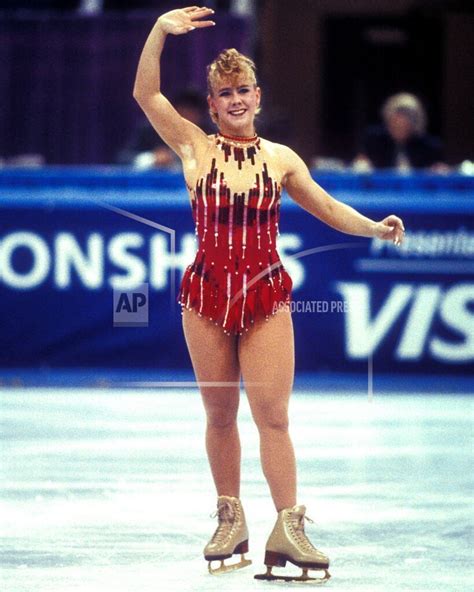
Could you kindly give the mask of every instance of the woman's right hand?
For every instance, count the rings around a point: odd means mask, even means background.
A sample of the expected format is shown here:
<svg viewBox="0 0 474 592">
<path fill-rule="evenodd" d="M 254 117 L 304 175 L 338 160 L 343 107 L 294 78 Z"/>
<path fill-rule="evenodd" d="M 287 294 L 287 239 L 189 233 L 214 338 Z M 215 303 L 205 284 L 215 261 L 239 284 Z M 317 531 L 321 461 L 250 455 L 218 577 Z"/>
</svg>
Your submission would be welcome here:
<svg viewBox="0 0 474 592">
<path fill-rule="evenodd" d="M 186 8 L 173 10 L 163 14 L 158 18 L 158 23 L 162 31 L 167 34 L 180 35 L 185 34 L 194 29 L 207 27 L 215 25 L 215 22 L 210 20 L 198 20 L 209 16 L 215 12 L 213 10 L 205 7 L 192 6 Z"/>
</svg>

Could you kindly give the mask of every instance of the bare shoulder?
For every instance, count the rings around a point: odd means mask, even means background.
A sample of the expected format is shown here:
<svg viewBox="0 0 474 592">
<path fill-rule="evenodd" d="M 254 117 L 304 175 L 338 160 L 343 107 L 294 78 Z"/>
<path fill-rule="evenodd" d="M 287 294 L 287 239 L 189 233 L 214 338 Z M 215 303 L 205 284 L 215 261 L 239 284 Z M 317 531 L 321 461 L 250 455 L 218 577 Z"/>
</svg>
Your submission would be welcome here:
<svg viewBox="0 0 474 592">
<path fill-rule="evenodd" d="M 274 142 L 262 138 L 262 146 L 275 160 L 279 165 L 282 172 L 282 178 L 285 179 L 299 168 L 305 167 L 304 163 L 297 153 L 292 149 L 286 145 Z"/>
</svg>

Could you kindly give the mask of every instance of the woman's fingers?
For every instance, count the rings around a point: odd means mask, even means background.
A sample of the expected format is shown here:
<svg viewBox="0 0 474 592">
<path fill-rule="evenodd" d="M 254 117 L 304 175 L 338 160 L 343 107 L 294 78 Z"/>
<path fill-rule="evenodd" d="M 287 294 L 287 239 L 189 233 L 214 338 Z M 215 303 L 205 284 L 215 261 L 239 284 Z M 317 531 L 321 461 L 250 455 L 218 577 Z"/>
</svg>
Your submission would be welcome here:
<svg viewBox="0 0 474 592">
<path fill-rule="evenodd" d="M 193 28 L 202 28 L 212 26 L 216 25 L 214 21 L 193 21 Z"/>
<path fill-rule="evenodd" d="M 215 25 L 215 22 L 210 20 L 202 21 L 204 20 L 197 20 L 214 14 L 214 10 L 203 7 L 204 8 L 199 8 L 189 13 L 189 16 L 191 20 L 193 25 L 200 28 L 207 27 Z"/>
<path fill-rule="evenodd" d="M 378 235 L 380 239 L 387 240 L 392 240 L 395 245 L 400 246 L 403 241 L 404 237 L 404 226 L 402 220 L 396 216 L 392 215 L 384 219 L 380 224 L 380 230 Z"/>
<path fill-rule="evenodd" d="M 391 216 L 389 220 L 390 227 L 392 225 L 392 232 L 390 238 L 393 238 L 394 245 L 400 246 L 404 238 L 404 227 L 403 223 L 401 219 L 395 216 Z"/>
<path fill-rule="evenodd" d="M 190 12 L 199 10 L 200 11 L 209 11 L 214 12 L 213 9 L 208 8 L 204 6 L 189 6 L 191 7 L 186 7 L 181 10 L 184 10 L 186 12 Z"/>
<path fill-rule="evenodd" d="M 215 10 L 204 7 L 198 8 L 200 7 L 195 7 L 190 10 L 184 9 L 187 13 L 190 18 L 201 18 L 204 16 L 209 15 L 214 13 L 214 11 Z"/>
<path fill-rule="evenodd" d="M 198 20 L 208 17 L 215 12 L 211 9 L 204 7 L 191 6 L 183 9 L 175 9 L 164 14 L 158 19 L 161 23 L 162 28 L 166 33 L 170 33 L 176 35 L 180 35 L 185 34 L 197 28 L 202 28 L 214 26 L 216 22 L 209 20 Z"/>
<path fill-rule="evenodd" d="M 396 218 L 396 228 L 395 233 L 396 235 L 394 241 L 395 245 L 400 246 L 404 239 L 404 233 L 405 231 L 403 223 L 401 219 L 400 218 Z"/>
<path fill-rule="evenodd" d="M 398 217 L 394 215 L 389 216 L 383 220 L 383 223 L 388 224 L 392 226 L 398 226 L 402 229 L 404 229 L 402 220 Z"/>
</svg>

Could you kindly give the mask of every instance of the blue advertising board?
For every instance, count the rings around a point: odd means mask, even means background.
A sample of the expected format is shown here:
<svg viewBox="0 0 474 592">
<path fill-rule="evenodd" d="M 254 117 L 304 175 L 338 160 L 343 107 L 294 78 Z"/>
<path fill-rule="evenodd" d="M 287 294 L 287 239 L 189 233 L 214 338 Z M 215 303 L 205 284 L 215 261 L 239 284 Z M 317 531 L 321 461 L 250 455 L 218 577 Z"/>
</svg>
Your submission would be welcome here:
<svg viewBox="0 0 474 592">
<path fill-rule="evenodd" d="M 81 367 L 179 368 L 191 366 L 181 327 L 181 310 L 176 298 L 182 273 L 194 258 L 196 242 L 189 200 L 181 174 L 158 172 L 137 173 L 118 168 L 53 168 L 36 171 L 5 170 L 0 173 L 0 295 L 1 301 L 0 368 L 58 368 Z M 401 248 L 384 241 L 346 235 L 327 227 L 283 194 L 277 250 L 293 281 L 292 310 L 295 329 L 297 370 L 366 371 L 369 356 L 375 368 L 384 372 L 474 375 L 474 179 L 460 176 L 409 175 L 405 177 L 387 173 L 368 175 L 317 175 L 316 180 L 333 195 L 371 218 L 379 220 L 392 213 L 404 218 L 406 238 Z"/>
</svg>

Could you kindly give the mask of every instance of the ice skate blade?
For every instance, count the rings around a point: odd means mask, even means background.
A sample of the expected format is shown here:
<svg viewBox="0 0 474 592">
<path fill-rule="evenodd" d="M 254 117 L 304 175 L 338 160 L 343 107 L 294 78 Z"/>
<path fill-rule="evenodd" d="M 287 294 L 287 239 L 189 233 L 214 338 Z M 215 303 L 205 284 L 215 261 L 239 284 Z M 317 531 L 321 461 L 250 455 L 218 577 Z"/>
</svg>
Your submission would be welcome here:
<svg viewBox="0 0 474 592">
<path fill-rule="evenodd" d="M 289 582 L 310 582 L 314 584 L 323 584 L 327 582 L 331 576 L 326 568 L 324 571 L 325 573 L 323 577 L 313 577 L 309 576 L 308 572 L 309 568 L 302 568 L 302 574 L 299 576 L 293 576 L 277 575 L 272 573 L 272 566 L 267 566 L 267 572 L 264 574 L 258 574 L 253 577 L 258 580 L 275 581 L 277 580 Z"/>
<path fill-rule="evenodd" d="M 209 573 L 212 575 L 218 575 L 238 570 L 248 566 L 252 564 L 252 560 L 246 559 L 244 555 L 241 555 L 241 561 L 237 563 L 228 565 L 224 564 L 224 560 L 219 560 L 222 562 L 218 568 L 212 568 L 212 561 L 209 561 L 208 566 Z"/>
</svg>

